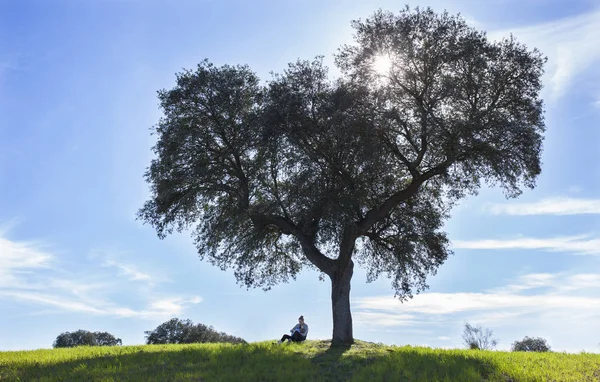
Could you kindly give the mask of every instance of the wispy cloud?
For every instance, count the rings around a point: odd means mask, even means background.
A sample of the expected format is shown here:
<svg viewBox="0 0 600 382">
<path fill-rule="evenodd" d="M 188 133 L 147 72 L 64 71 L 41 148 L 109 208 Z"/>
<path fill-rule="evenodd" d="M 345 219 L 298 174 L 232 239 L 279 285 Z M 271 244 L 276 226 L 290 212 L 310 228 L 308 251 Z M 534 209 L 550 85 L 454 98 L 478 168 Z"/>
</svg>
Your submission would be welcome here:
<svg viewBox="0 0 600 382">
<path fill-rule="evenodd" d="M 370 325 L 376 323 L 376 324 L 384 327 L 393 326 L 412 326 L 420 322 L 417 316 L 409 314 L 390 314 L 385 312 L 359 311 L 354 314 L 354 321 L 360 325 Z"/>
<path fill-rule="evenodd" d="M 438 335 L 431 340 L 440 341 L 448 341 L 454 338 L 456 346 L 461 346 L 456 337 L 450 337 L 446 333 L 458 333 L 465 321 L 477 324 L 483 324 L 492 328 L 512 328 L 507 331 L 511 336 L 543 332 L 557 340 L 556 347 L 571 351 L 581 350 L 561 346 L 560 337 L 563 344 L 571 343 L 570 335 L 582 336 L 587 332 L 600 329 L 600 287 L 600 275 L 579 273 L 573 274 L 564 272 L 555 274 L 545 273 L 535 273 L 525 274 L 508 281 L 505 286 L 478 292 L 444 293 L 422 293 L 403 303 L 390 296 L 376 296 L 356 298 L 352 301 L 359 326 L 384 330 L 403 327 L 410 332 L 416 328 L 426 327 Z M 503 345 L 506 349 L 510 345 L 506 341 Z"/>
<path fill-rule="evenodd" d="M 571 290 L 590 289 L 595 288 L 600 289 L 600 274 L 575 274 L 567 277 L 566 282 L 557 284 L 557 288 L 560 290 L 565 290 L 569 291 Z"/>
<path fill-rule="evenodd" d="M 119 308 L 114 310 L 114 314 L 123 317 L 134 317 L 147 319 L 162 318 L 168 318 L 180 315 L 183 310 L 188 307 L 202 302 L 202 298 L 197 296 L 185 299 L 183 298 L 172 298 L 160 299 L 152 301 L 145 309 L 137 310 L 126 308 Z"/>
<path fill-rule="evenodd" d="M 120 263 L 114 260 L 107 259 L 103 262 L 102 266 L 113 267 L 119 269 L 121 274 L 127 277 L 131 280 L 136 281 L 150 281 L 154 279 L 149 275 L 138 270 L 132 265 Z"/>
<path fill-rule="evenodd" d="M 525 215 L 568 215 L 591 214 L 600 214 L 600 199 L 585 199 L 562 197 L 551 198 L 543 199 L 537 202 L 529 203 L 507 203 L 491 205 L 488 209 L 492 214 L 500 215 L 500 214 L 524 216 Z"/>
<path fill-rule="evenodd" d="M 395 299 L 388 296 L 383 296 L 364 298 L 355 301 L 355 306 L 363 310 L 380 310 L 402 314 L 418 313 L 432 315 L 445 315 L 472 311 L 493 310 L 499 310 L 517 308 L 529 311 L 541 308 L 597 309 L 600 315 L 600 298 L 581 297 L 561 295 L 553 295 L 551 299 L 547 294 L 539 295 L 523 295 L 511 293 L 423 293 L 404 303 L 400 303 Z M 382 320 L 377 322 L 382 325 Z"/>
<path fill-rule="evenodd" d="M 37 269 L 50 267 L 53 257 L 50 253 L 46 252 L 41 243 L 23 241 L 19 242 L 9 240 L 4 237 L 7 227 L 0 231 L 0 288 L 5 286 L 18 284 L 21 280 L 16 275 Z"/>
<path fill-rule="evenodd" d="M 555 100 L 564 94 L 575 79 L 582 73 L 592 68 L 596 68 L 595 64 L 600 58 L 600 46 L 597 42 L 597 38 L 600 34 L 600 10 L 554 21 L 526 27 L 490 33 L 490 37 L 497 38 L 513 33 L 520 41 L 525 43 L 529 46 L 539 48 L 549 59 L 544 82 L 548 87 L 550 97 Z"/>
<path fill-rule="evenodd" d="M 569 274 L 564 272 L 562 273 L 533 273 L 522 275 L 513 280 L 505 286 L 485 291 L 492 293 L 509 294 L 535 290 L 549 292 L 570 293 L 576 291 L 593 291 L 594 295 L 600 288 L 600 274 L 592 273 L 587 273 Z"/>
<path fill-rule="evenodd" d="M 493 292 L 498 293 L 517 293 L 523 291 L 540 288 L 547 288 L 556 285 L 559 274 L 543 273 L 533 273 L 521 276 L 516 280 L 512 283 L 505 286 L 501 288 L 492 290 Z"/>
<path fill-rule="evenodd" d="M 146 319 L 167 318 L 179 315 L 188 307 L 203 302 L 200 296 L 174 296 L 164 295 L 154 288 L 157 284 L 153 275 L 142 272 L 132 265 L 116 261 L 105 254 L 101 257 L 95 255 L 87 258 L 92 263 L 90 267 L 95 272 L 87 274 L 85 264 L 78 264 L 78 272 L 71 272 L 61 267 L 61 259 L 48 251 L 48 246 L 38 242 L 13 240 L 8 238 L 8 229 L 0 230 L 0 300 L 6 300 L 19 304 L 25 304 L 40 308 L 50 308 L 59 312 L 73 312 L 77 313 Z M 149 295 L 147 288 L 141 294 L 139 289 L 133 288 L 131 282 L 143 282 L 151 289 Z M 128 297 L 129 306 L 125 306 L 115 298 L 114 294 Z M 106 268 L 108 272 L 97 272 L 98 264 Z M 122 278 L 115 278 L 115 269 Z"/>
<path fill-rule="evenodd" d="M 77 313 L 85 313 L 99 315 L 109 315 L 118 317 L 150 319 L 163 318 L 168 318 L 179 315 L 187 308 L 191 306 L 202 302 L 202 298 L 195 296 L 188 298 L 174 297 L 148 301 L 143 309 L 135 309 L 121 306 L 112 302 L 98 301 L 92 301 L 76 296 L 63 296 L 58 294 L 56 290 L 48 292 L 32 291 L 6 291 L 0 290 L 0 298 L 4 297 L 22 303 L 28 303 L 37 306 L 51 307 L 61 311 L 65 311 Z"/>
<path fill-rule="evenodd" d="M 152 274 L 140 269 L 139 265 L 135 265 L 130 261 L 125 260 L 134 258 L 134 254 L 127 251 L 95 249 L 90 252 L 88 257 L 90 260 L 100 262 L 101 266 L 118 270 L 118 275 L 131 281 L 145 282 L 147 285 L 153 286 L 162 282 L 167 281 L 167 279 L 164 275 Z"/>
<path fill-rule="evenodd" d="M 33 242 L 25 242 L 27 241 L 18 242 L 9 240 L 4 237 L 0 237 L 0 269 L 10 270 L 11 269 L 20 269 L 48 267 L 52 259 L 52 255 L 44 251 L 41 244 Z"/>
<path fill-rule="evenodd" d="M 476 249 L 489 250 L 508 249 L 512 250 L 517 249 L 534 249 L 555 252 L 564 252 L 585 255 L 600 255 L 600 239 L 586 235 L 579 235 L 577 236 L 570 236 L 547 238 L 532 238 L 526 237 L 510 239 L 462 240 L 453 241 L 452 246 L 456 249 Z"/>
<path fill-rule="evenodd" d="M 36 305 L 49 306 L 56 308 L 63 311 L 77 312 L 101 314 L 106 312 L 104 310 L 93 305 L 75 298 L 71 298 L 57 295 L 56 293 L 44 293 L 37 291 L 6 291 L 0 290 L 0 297 L 11 298 L 9 299 L 23 303 L 32 303 Z"/>
</svg>

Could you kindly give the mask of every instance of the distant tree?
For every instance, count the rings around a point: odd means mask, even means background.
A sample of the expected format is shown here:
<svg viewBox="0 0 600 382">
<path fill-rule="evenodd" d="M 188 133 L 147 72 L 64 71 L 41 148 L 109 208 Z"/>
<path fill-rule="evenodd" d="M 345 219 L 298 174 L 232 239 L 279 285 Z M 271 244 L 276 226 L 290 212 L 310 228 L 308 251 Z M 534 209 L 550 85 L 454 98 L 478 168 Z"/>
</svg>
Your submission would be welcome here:
<svg viewBox="0 0 600 382">
<path fill-rule="evenodd" d="M 514 351 L 537 352 L 546 352 L 550 351 L 550 347 L 545 339 L 540 337 L 536 338 L 531 338 L 526 336 L 523 340 L 519 341 L 515 341 L 512 345 L 511 350 Z"/>
<path fill-rule="evenodd" d="M 160 325 L 152 331 L 145 331 L 147 344 L 176 344 L 191 343 L 224 342 L 236 344 L 243 343 L 247 342 L 241 338 L 226 334 L 226 333 L 216 331 L 211 325 L 210 327 L 203 324 L 194 324 L 190 319 L 182 320 L 173 317 L 172 319 Z"/>
<path fill-rule="evenodd" d="M 477 350 L 490 350 L 495 348 L 499 340 L 493 338 L 493 334 L 492 330 L 482 328 L 480 325 L 475 327 L 466 322 L 463 334 L 463 341 L 466 346 L 470 349 Z"/>
<path fill-rule="evenodd" d="M 107 332 L 94 332 L 94 334 L 96 341 L 96 345 L 99 346 L 113 346 L 122 345 L 122 340 L 113 336 L 113 335 Z"/>
<path fill-rule="evenodd" d="M 113 346 L 122 345 L 122 340 L 113 336 L 113 335 L 107 332 L 92 332 L 84 330 L 80 330 L 73 332 L 66 332 L 59 334 L 53 344 L 53 348 L 84 346 Z"/>
<path fill-rule="evenodd" d="M 481 184 L 500 185 L 508 197 L 517 197 L 524 187 L 533 188 L 541 169 L 540 158 L 545 127 L 540 89 L 545 58 L 536 49 L 530 50 L 512 37 L 499 41 L 489 41 L 485 33 L 474 29 L 461 17 L 419 8 L 407 8 L 398 14 L 379 11 L 369 18 L 354 22 L 355 44 L 342 47 L 335 60 L 342 76 L 332 81 L 321 60 L 299 61 L 264 85 L 248 66 L 215 66 L 205 60 L 194 69 L 177 74 L 175 88 L 157 93 L 163 114 L 154 130 L 158 140 L 153 150 L 156 155 L 144 176 L 151 187 L 151 195 L 137 216 L 154 227 L 160 237 L 192 228 L 199 255 L 222 269 L 232 268 L 237 281 L 246 286 L 268 288 L 295 278 L 304 266 L 317 270 L 331 279 L 333 346 L 354 342 L 349 296 L 355 261 L 367 268 L 369 282 L 386 274 L 401 301 L 427 288 L 426 280 L 450 255 L 448 236 L 441 230 L 454 202 L 477 192 Z"/>
<path fill-rule="evenodd" d="M 66 332 L 58 335 L 53 344 L 54 349 L 55 348 L 72 347 L 76 346 L 73 340 L 72 336 L 70 332 Z"/>
</svg>

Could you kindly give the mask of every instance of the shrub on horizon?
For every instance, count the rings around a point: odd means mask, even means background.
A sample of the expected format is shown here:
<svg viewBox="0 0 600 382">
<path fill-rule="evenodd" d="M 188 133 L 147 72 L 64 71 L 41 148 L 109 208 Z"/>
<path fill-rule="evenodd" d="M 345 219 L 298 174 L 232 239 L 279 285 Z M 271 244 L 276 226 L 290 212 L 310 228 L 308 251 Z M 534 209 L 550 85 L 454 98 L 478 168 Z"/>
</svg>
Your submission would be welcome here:
<svg viewBox="0 0 600 382">
<path fill-rule="evenodd" d="M 550 347 L 545 339 L 540 337 L 536 338 L 531 338 L 526 336 L 522 341 L 515 341 L 512 345 L 511 350 L 514 351 L 537 352 L 546 352 L 550 351 Z"/>
<path fill-rule="evenodd" d="M 65 332 L 58 335 L 53 344 L 53 348 L 66 348 L 80 346 L 113 346 L 122 345 L 122 340 L 113 336 L 113 335 L 107 332 L 92 332 L 80 329 L 74 332 Z"/>
<path fill-rule="evenodd" d="M 194 324 L 190 319 L 182 320 L 173 317 L 172 319 L 160 325 L 152 331 L 145 331 L 147 344 L 175 344 L 198 343 L 222 343 L 222 342 L 235 344 L 246 343 L 244 339 L 227 334 L 223 332 L 218 332 L 211 326 L 207 326 L 203 324 Z"/>
</svg>

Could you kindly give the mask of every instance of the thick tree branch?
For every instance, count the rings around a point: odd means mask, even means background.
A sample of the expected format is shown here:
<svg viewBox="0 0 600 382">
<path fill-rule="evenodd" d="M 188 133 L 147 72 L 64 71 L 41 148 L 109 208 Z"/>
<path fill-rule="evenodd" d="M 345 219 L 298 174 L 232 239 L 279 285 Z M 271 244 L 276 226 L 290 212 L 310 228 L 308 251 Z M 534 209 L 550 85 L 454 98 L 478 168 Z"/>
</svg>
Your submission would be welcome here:
<svg viewBox="0 0 600 382">
<path fill-rule="evenodd" d="M 398 110 L 394 109 L 387 115 L 390 115 L 392 119 L 396 121 L 402 128 L 403 132 L 399 132 L 397 133 L 404 137 L 415 150 L 415 152 L 419 152 L 419 148 L 418 146 L 413 138 L 407 123 L 408 122 L 404 121 L 398 114 Z"/>
<path fill-rule="evenodd" d="M 450 164 L 449 160 L 427 171 L 418 177 L 413 179 L 407 187 L 393 194 L 378 207 L 369 210 L 364 219 L 356 223 L 357 232 L 357 236 L 365 235 L 372 226 L 378 221 L 386 217 L 395 206 L 415 195 L 418 191 L 420 186 L 429 179 L 437 175 L 442 175 Z"/>
<path fill-rule="evenodd" d="M 250 216 L 253 223 L 260 227 L 266 227 L 272 225 L 278 227 L 283 234 L 296 236 L 302 248 L 303 252 L 310 262 L 316 266 L 319 270 L 329 275 L 331 275 L 334 269 L 334 260 L 331 259 L 323 255 L 315 245 L 313 239 L 304 234 L 301 229 L 288 219 L 282 216 L 272 215 L 251 214 Z"/>
<path fill-rule="evenodd" d="M 384 144 L 391 150 L 393 154 L 399 158 L 402 163 L 406 166 L 413 177 L 419 176 L 417 171 L 415 163 L 411 162 L 407 157 L 400 152 L 397 145 L 386 138 L 381 133 L 381 138 Z"/>
<path fill-rule="evenodd" d="M 281 200 L 278 183 L 277 176 L 277 170 L 276 166 L 273 161 L 271 161 L 270 166 L 270 173 L 273 183 L 273 192 L 277 202 L 282 210 L 283 213 L 286 219 L 289 219 L 289 215 L 285 206 L 282 200 Z"/>
<path fill-rule="evenodd" d="M 358 236 L 357 227 L 355 224 L 350 224 L 345 227 L 342 234 L 338 259 L 337 258 L 336 262 L 341 269 L 344 269 L 351 257 L 355 247 L 355 241 Z"/>
</svg>

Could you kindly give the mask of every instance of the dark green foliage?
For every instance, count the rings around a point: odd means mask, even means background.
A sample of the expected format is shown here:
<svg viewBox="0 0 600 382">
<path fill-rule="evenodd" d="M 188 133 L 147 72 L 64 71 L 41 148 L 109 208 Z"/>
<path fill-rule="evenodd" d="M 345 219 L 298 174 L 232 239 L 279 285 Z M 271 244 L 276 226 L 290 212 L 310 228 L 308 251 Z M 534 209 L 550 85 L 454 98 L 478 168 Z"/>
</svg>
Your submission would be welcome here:
<svg viewBox="0 0 600 382">
<path fill-rule="evenodd" d="M 489 329 L 483 328 L 480 325 L 475 327 L 466 322 L 465 327 L 463 334 L 463 342 L 469 349 L 474 350 L 491 350 L 495 348 L 499 340 L 493 338 L 493 331 Z"/>
<path fill-rule="evenodd" d="M 545 352 L 550 351 L 550 347 L 545 339 L 540 337 L 536 338 L 532 337 L 532 338 L 526 336 L 523 340 L 519 341 L 515 341 L 512 345 L 511 350 L 514 351 L 537 352 Z"/>
<path fill-rule="evenodd" d="M 107 332 L 92 332 L 84 330 L 80 330 L 73 332 L 66 332 L 59 334 L 53 344 L 53 348 L 84 346 L 113 346 L 122 345 L 122 340 L 113 336 L 113 335 Z"/>
<path fill-rule="evenodd" d="M 181 320 L 177 318 L 172 319 L 160 325 L 153 331 L 145 331 L 147 344 L 176 344 L 199 343 L 230 343 L 234 344 L 247 343 L 241 338 L 237 337 L 221 332 L 217 332 L 212 326 L 208 327 L 202 324 L 194 324 L 189 320 Z"/>
<path fill-rule="evenodd" d="M 233 268 L 237 281 L 246 286 L 267 288 L 295 277 L 304 266 L 314 267 L 333 280 L 334 333 L 351 343 L 351 328 L 336 333 L 336 324 L 352 325 L 348 299 L 354 260 L 367 268 L 370 280 L 387 274 L 397 295 L 403 300 L 426 288 L 426 280 L 450 255 L 448 236 L 440 230 L 455 200 L 477 192 L 482 183 L 499 184 L 511 198 L 520 194 L 522 186 L 533 187 L 541 169 L 540 158 L 544 128 L 542 102 L 539 98 L 544 59 L 537 50 L 529 50 L 512 38 L 490 43 L 484 33 L 469 27 L 461 17 L 419 9 L 406 9 L 398 14 L 379 11 L 366 20 L 354 22 L 355 44 L 342 47 L 335 59 L 343 75 L 331 81 L 321 59 L 297 62 L 263 86 L 248 66 L 215 66 L 204 60 L 196 69 L 178 73 L 176 87 L 158 92 L 163 116 L 156 127 L 155 157 L 145 175 L 153 193 L 137 216 L 154 227 L 161 239 L 172 232 L 193 228 L 199 255 L 222 269 Z M 373 71 L 373 60 L 380 55 L 388 55 L 393 65 L 385 77 Z"/>
</svg>

